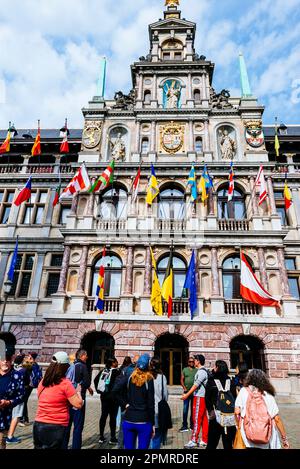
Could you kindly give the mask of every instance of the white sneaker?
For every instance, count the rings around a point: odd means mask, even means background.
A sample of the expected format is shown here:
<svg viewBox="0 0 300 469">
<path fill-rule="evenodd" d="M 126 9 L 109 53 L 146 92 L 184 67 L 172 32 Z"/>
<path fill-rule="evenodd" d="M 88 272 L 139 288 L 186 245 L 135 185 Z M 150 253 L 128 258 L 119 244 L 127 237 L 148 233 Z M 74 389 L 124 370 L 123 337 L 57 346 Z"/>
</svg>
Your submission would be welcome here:
<svg viewBox="0 0 300 469">
<path fill-rule="evenodd" d="M 198 446 L 198 444 L 192 440 L 191 440 L 186 444 L 183 446 L 188 449 L 197 448 Z"/>
<path fill-rule="evenodd" d="M 207 443 L 206 443 L 202 441 L 200 443 L 200 447 L 205 449 L 207 447 Z"/>
</svg>

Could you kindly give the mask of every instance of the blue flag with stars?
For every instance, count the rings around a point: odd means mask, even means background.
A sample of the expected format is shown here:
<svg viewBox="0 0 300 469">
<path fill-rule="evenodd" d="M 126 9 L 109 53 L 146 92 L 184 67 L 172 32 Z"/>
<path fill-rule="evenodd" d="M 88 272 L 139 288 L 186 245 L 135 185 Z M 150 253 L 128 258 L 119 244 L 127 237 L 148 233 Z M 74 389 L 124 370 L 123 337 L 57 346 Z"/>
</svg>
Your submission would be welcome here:
<svg viewBox="0 0 300 469">
<path fill-rule="evenodd" d="M 183 288 L 189 290 L 189 302 L 191 315 L 191 319 L 193 320 L 195 312 L 196 312 L 198 308 L 197 301 L 197 292 L 196 271 L 196 266 L 195 251 L 193 251 L 191 259 Z"/>
<path fill-rule="evenodd" d="M 12 283 L 14 280 L 14 274 L 17 261 L 18 255 L 18 239 L 17 237 L 15 248 L 11 262 L 10 268 L 8 272 L 8 278 Z"/>
</svg>

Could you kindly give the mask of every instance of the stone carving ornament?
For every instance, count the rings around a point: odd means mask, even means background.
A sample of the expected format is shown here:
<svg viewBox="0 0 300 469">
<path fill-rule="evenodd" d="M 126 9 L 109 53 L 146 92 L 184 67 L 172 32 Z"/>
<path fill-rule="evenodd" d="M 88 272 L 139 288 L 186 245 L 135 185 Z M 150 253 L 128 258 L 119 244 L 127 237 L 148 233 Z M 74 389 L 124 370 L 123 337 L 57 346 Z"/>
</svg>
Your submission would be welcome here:
<svg viewBox="0 0 300 469">
<path fill-rule="evenodd" d="M 176 86 L 176 82 L 174 79 L 170 87 L 167 82 L 166 85 L 166 90 L 167 88 L 166 95 L 166 107 L 167 109 L 171 109 L 178 108 L 179 101 L 181 93 L 181 91 L 180 87 Z"/>
<path fill-rule="evenodd" d="M 116 92 L 114 96 L 114 101 L 115 99 L 116 103 L 113 107 L 115 109 L 122 109 L 124 110 L 133 109 L 135 102 L 135 91 L 133 88 L 128 95 L 126 95 L 121 91 Z"/>
<path fill-rule="evenodd" d="M 254 120 L 250 121 L 244 121 L 245 131 L 245 137 L 246 141 L 251 147 L 256 148 L 263 146 L 265 139 L 264 140 L 264 135 L 262 127 L 262 121 L 260 120 Z"/>
<path fill-rule="evenodd" d="M 230 108 L 234 107 L 229 103 L 230 94 L 229 91 L 224 89 L 219 93 L 217 94 L 214 88 L 212 87 L 211 86 L 210 93 L 210 103 L 212 107 L 212 108 L 223 109 Z"/>
<path fill-rule="evenodd" d="M 100 142 L 102 133 L 102 123 L 98 121 L 87 121 L 86 120 L 85 125 L 83 132 L 82 141 L 83 147 L 88 149 L 92 149 L 98 146 Z"/>
<path fill-rule="evenodd" d="M 185 126 L 180 124 L 171 122 L 171 123 L 164 126 L 160 129 L 161 135 L 160 143 L 162 149 L 168 153 L 172 154 L 176 153 L 181 150 L 184 144 L 184 134 Z"/>
<path fill-rule="evenodd" d="M 225 129 L 219 131 L 219 140 L 221 155 L 223 160 L 230 160 L 232 161 L 235 155 L 236 151 L 236 143 L 234 139 L 230 137 L 229 132 L 230 131 L 225 128 Z"/>
<path fill-rule="evenodd" d="M 126 153 L 126 147 L 124 141 L 123 141 L 121 133 L 118 133 L 116 140 L 113 143 L 110 139 L 111 150 L 111 154 L 112 158 L 116 160 L 116 161 L 121 160 L 121 161 L 125 159 Z"/>
</svg>

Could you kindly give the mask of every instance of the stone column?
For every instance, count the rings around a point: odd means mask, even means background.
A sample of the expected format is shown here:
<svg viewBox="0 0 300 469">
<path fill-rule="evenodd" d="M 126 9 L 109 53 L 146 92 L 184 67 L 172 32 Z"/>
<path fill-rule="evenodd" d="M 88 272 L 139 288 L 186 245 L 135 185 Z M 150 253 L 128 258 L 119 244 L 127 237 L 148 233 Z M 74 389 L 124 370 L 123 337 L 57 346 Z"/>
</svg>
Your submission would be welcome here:
<svg viewBox="0 0 300 469">
<path fill-rule="evenodd" d="M 6 270 L 9 257 L 9 253 L 5 252 L 4 251 L 1 255 L 0 266 L 0 288 L 2 288 L 5 277 Z"/>
<path fill-rule="evenodd" d="M 71 210 L 71 215 L 75 215 L 77 214 L 77 210 L 79 199 L 79 195 L 77 194 L 75 195 L 74 196 L 72 201 Z"/>
<path fill-rule="evenodd" d="M 194 144 L 194 139 L 193 126 L 193 122 L 191 119 L 189 122 L 189 143 L 190 147 L 189 150 L 190 152 L 194 152 L 195 151 Z"/>
<path fill-rule="evenodd" d="M 252 207 L 253 215 L 255 216 L 259 215 L 257 198 L 256 194 L 255 183 L 255 179 L 254 177 L 250 177 L 250 190 L 251 194 L 250 195 L 252 202 Z"/>
<path fill-rule="evenodd" d="M 36 263 L 33 281 L 32 284 L 30 295 L 31 298 L 39 298 L 39 293 L 42 276 L 45 254 L 43 253 L 38 253 L 37 263 Z"/>
<path fill-rule="evenodd" d="M 94 214 L 94 208 L 95 198 L 95 194 L 93 193 L 91 193 L 88 201 L 87 210 L 87 216 L 93 216 Z"/>
<path fill-rule="evenodd" d="M 204 72 L 202 75 L 202 90 L 203 92 L 202 99 L 206 100 L 208 99 L 207 95 L 206 78 Z"/>
<path fill-rule="evenodd" d="M 258 252 L 259 268 L 261 276 L 261 282 L 264 288 L 267 290 L 269 289 L 268 277 L 267 275 L 265 259 L 264 250 L 263 248 L 258 248 Z"/>
<path fill-rule="evenodd" d="M 288 277 L 285 262 L 285 257 L 283 248 L 279 248 L 277 251 L 278 262 L 279 266 L 279 270 L 282 287 L 283 296 L 285 297 L 289 297 L 291 296 L 290 289 L 288 281 Z"/>
<path fill-rule="evenodd" d="M 127 251 L 127 260 L 126 264 L 125 281 L 125 286 L 123 294 L 132 295 L 133 287 L 133 268 L 134 254 L 134 250 L 133 246 L 128 246 Z"/>
<path fill-rule="evenodd" d="M 142 100 L 143 84 L 143 78 L 142 74 L 139 74 L 138 81 L 138 97 L 137 99 L 141 101 Z"/>
<path fill-rule="evenodd" d="M 151 152 L 155 152 L 156 150 L 156 123 L 157 122 L 153 121 L 151 123 Z"/>
<path fill-rule="evenodd" d="M 300 204 L 299 191 L 297 188 L 293 188 L 291 189 L 292 195 L 293 203 L 295 210 L 297 225 L 298 227 L 300 224 Z"/>
<path fill-rule="evenodd" d="M 210 217 L 215 215 L 214 204 L 214 199 L 213 188 L 209 188 L 208 195 L 208 207 Z"/>
<path fill-rule="evenodd" d="M 192 84 L 191 73 L 189 73 L 188 76 L 188 86 L 187 99 L 190 100 L 192 99 Z"/>
<path fill-rule="evenodd" d="M 157 98 L 157 76 L 156 73 L 153 77 L 153 100 L 155 100 L 156 102 Z"/>
<path fill-rule="evenodd" d="M 58 293 L 65 293 L 66 289 L 67 277 L 69 265 L 70 257 L 71 247 L 66 245 L 64 250 L 64 254 L 62 264 L 58 289 Z"/>
<path fill-rule="evenodd" d="M 149 245 L 146 249 L 145 269 L 144 286 L 144 295 L 150 296 L 151 294 L 151 279 L 152 275 L 151 256 L 150 248 Z"/>
<path fill-rule="evenodd" d="M 271 212 L 271 216 L 277 216 L 277 212 L 275 199 L 273 187 L 272 178 L 270 177 L 269 176 L 267 181 L 268 185 L 268 190 L 270 205 Z"/>
<path fill-rule="evenodd" d="M 204 133 L 203 150 L 206 151 L 210 151 L 210 144 L 209 131 L 208 120 L 205 120 L 204 123 Z"/>
<path fill-rule="evenodd" d="M 77 286 L 77 291 L 84 293 L 85 282 L 87 265 L 89 247 L 87 246 L 83 246 L 82 251 L 82 253 L 80 261 L 80 265 L 78 281 Z"/>
<path fill-rule="evenodd" d="M 136 124 L 136 140 L 135 145 L 136 149 L 136 153 L 140 153 L 141 152 L 140 145 L 140 124 L 139 120 Z"/>
<path fill-rule="evenodd" d="M 218 252 L 216 248 L 212 248 L 211 251 L 211 264 L 212 284 L 212 297 L 221 297 L 220 290 L 219 274 L 218 269 Z"/>
</svg>

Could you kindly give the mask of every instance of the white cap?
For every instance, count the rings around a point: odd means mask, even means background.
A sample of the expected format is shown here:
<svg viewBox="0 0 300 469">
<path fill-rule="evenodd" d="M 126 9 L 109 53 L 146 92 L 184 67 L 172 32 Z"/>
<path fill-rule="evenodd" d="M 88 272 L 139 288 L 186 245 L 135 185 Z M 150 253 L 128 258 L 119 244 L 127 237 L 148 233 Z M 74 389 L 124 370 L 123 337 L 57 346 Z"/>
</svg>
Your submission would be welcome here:
<svg viewBox="0 0 300 469">
<path fill-rule="evenodd" d="M 52 358 L 52 362 L 60 364 L 69 364 L 69 358 L 67 353 L 62 351 L 58 351 L 60 352 L 55 353 Z"/>
</svg>

